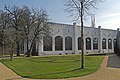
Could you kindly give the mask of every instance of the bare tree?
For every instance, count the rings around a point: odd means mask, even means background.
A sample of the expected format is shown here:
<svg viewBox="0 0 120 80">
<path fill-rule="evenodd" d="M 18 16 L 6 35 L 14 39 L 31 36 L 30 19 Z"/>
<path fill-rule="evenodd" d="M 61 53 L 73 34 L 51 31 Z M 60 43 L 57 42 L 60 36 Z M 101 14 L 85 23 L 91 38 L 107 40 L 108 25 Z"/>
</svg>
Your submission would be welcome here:
<svg viewBox="0 0 120 80">
<path fill-rule="evenodd" d="M 5 28 L 7 24 L 6 21 L 7 23 L 6 19 L 7 13 L 2 11 L 0 13 L 0 44 L 2 48 L 2 60 L 4 60 L 4 47 L 6 39 L 5 41 L 6 34 L 5 33 Z"/>
<path fill-rule="evenodd" d="M 11 15 L 11 20 L 10 18 L 13 29 L 14 27 L 16 37 L 17 50 L 17 54 L 19 54 L 19 44 L 21 40 L 25 40 L 27 44 L 26 43 L 27 47 L 26 45 L 27 49 L 27 53 L 25 54 L 29 57 L 30 56 L 34 45 L 37 40 L 39 42 L 42 37 L 46 35 L 49 35 L 50 33 L 50 27 L 49 27 L 47 22 L 48 20 L 48 16 L 46 11 L 42 9 L 38 10 L 32 9 L 30 9 L 26 6 L 22 6 L 24 7 L 20 8 L 16 6 L 10 7 L 12 8 L 5 6 L 5 10 Z"/>
<path fill-rule="evenodd" d="M 81 55 L 81 59 L 82 57 L 81 62 L 81 67 L 83 70 L 84 66 L 84 34 L 83 33 L 84 29 L 83 31 L 84 23 L 84 18 L 86 14 L 90 14 L 91 12 L 92 7 L 94 10 L 100 1 L 101 3 L 101 0 L 65 0 L 65 4 L 66 8 L 65 11 L 67 11 L 70 15 L 71 16 L 75 19 L 73 20 L 77 20 L 75 21 L 79 20 L 80 17 L 81 27 L 81 40 L 82 38 L 81 43 L 81 49 L 82 47 L 81 52 L 82 52 Z"/>
<path fill-rule="evenodd" d="M 32 9 L 31 11 L 28 7 L 24 6 L 23 9 L 24 10 L 22 16 L 22 20 L 24 25 L 23 26 L 24 31 L 26 36 L 25 36 L 27 43 L 27 56 L 30 56 L 34 46 L 36 42 L 39 42 L 43 36 L 51 34 L 50 33 L 50 27 L 49 27 L 47 22 L 48 20 L 47 12 L 44 10 L 42 9 L 38 10 Z M 28 47 L 28 44 L 30 44 L 30 47 Z"/>
<path fill-rule="evenodd" d="M 9 19 L 10 19 L 10 15 L 6 12 L 1 10 L 0 13 L 0 44 L 2 48 L 3 52 L 4 55 L 4 47 L 7 48 L 7 47 L 8 46 L 11 45 L 11 41 L 9 39 L 10 35 L 9 31 L 10 23 L 11 23 Z M 13 44 L 13 43 L 12 42 L 12 44 Z M 6 46 L 6 45 L 7 45 L 7 46 Z"/>
<path fill-rule="evenodd" d="M 32 50 L 36 40 L 37 41 L 40 42 L 41 39 L 43 38 L 43 36 L 49 36 L 50 35 L 50 31 L 51 30 L 50 27 L 48 26 L 48 17 L 46 11 L 45 11 L 41 9 L 41 10 L 33 11 L 33 13 L 35 14 L 36 18 L 35 22 L 34 22 L 34 25 L 32 26 L 32 30 L 31 31 L 33 31 L 31 32 L 32 35 L 30 36 L 30 40 L 31 40 L 31 45 L 29 50 L 29 54 L 31 54 Z M 34 26 L 34 27 L 33 27 Z"/>
<path fill-rule="evenodd" d="M 20 35 L 24 34 L 22 32 L 22 27 L 21 29 L 22 23 L 21 17 L 22 9 L 18 8 L 20 7 L 14 6 L 12 7 L 8 6 L 10 7 L 5 6 L 4 10 L 10 15 L 10 19 L 8 20 L 12 23 L 8 24 L 11 25 L 9 28 L 11 27 L 11 31 L 12 29 L 11 33 L 13 33 L 15 39 L 13 40 L 14 39 L 10 39 L 14 41 L 12 42 L 16 42 L 17 50 L 16 48 L 17 56 L 20 56 L 20 50 L 19 52 L 20 46 L 19 46 L 22 36 Z M 15 32 L 12 32 L 13 31 Z"/>
</svg>

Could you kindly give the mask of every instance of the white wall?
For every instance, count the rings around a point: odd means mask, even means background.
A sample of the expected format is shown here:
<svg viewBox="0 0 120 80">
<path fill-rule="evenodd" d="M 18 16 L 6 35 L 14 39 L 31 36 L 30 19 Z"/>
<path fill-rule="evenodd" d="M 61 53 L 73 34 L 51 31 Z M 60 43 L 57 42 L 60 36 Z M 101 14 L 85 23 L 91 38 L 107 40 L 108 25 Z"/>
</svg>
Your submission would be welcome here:
<svg viewBox="0 0 120 80">
<path fill-rule="evenodd" d="M 63 54 L 68 53 L 72 54 L 70 53 L 74 53 L 78 54 L 78 53 L 82 51 L 80 50 L 78 50 L 78 40 L 77 42 L 78 37 L 81 37 L 81 27 L 74 24 L 74 25 L 63 24 L 55 23 L 49 23 L 52 30 L 51 33 L 52 31 L 52 35 L 51 35 L 53 39 L 53 47 L 52 45 L 53 50 L 51 51 L 42 51 L 44 50 L 40 48 L 43 48 L 43 43 L 39 43 L 39 52 L 40 56 L 42 54 L 57 54 L 61 53 Z M 113 46 L 112 44 L 112 49 L 108 49 L 108 39 L 110 38 L 112 39 L 112 43 L 113 45 L 113 40 L 115 39 L 117 34 L 117 30 L 102 29 L 101 27 L 97 28 L 91 27 L 84 27 L 84 41 L 85 43 L 84 43 L 85 52 L 91 53 L 96 52 L 94 53 L 98 52 L 102 52 L 105 50 L 102 50 L 102 38 L 105 38 L 107 43 L 106 44 L 107 49 L 104 51 L 109 52 L 113 52 Z M 63 38 L 63 50 L 61 51 L 55 51 L 55 37 L 58 36 L 62 36 Z M 66 37 L 68 36 L 72 37 L 72 50 L 68 51 L 65 50 L 65 37 Z M 90 50 L 86 50 L 86 38 L 89 37 L 91 38 L 91 47 L 92 49 Z M 93 38 L 98 38 L 98 47 L 99 49 L 97 50 L 93 50 L 93 42 Z"/>
</svg>

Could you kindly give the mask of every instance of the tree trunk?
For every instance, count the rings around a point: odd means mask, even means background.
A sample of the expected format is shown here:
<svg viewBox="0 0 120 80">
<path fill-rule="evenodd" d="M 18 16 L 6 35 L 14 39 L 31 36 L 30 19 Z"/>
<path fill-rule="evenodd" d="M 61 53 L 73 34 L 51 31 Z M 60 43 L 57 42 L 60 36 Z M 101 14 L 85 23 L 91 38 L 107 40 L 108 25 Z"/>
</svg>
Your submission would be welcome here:
<svg viewBox="0 0 120 80">
<path fill-rule="evenodd" d="M 4 42 L 2 42 L 2 60 L 4 60 L 4 49 L 5 45 L 4 47 Z"/>
<path fill-rule="evenodd" d="M 13 59 L 13 44 L 11 45 L 10 54 L 10 61 L 14 60 Z"/>
<path fill-rule="evenodd" d="M 32 50 L 32 54 L 31 52 L 32 56 L 38 56 L 38 54 L 36 52 L 36 42 L 34 42 Z"/>
<path fill-rule="evenodd" d="M 17 56 L 20 56 L 20 48 L 18 40 L 16 43 L 17 45 Z"/>
<path fill-rule="evenodd" d="M 29 45 L 28 38 L 28 34 L 27 36 L 27 50 L 26 54 L 28 57 L 29 53 Z"/>
<path fill-rule="evenodd" d="M 27 57 L 30 57 L 33 47 L 34 42 L 33 40 L 30 46 L 30 49 L 28 50 Z"/>
<path fill-rule="evenodd" d="M 28 50 L 27 57 L 30 57 L 33 47 L 35 40 L 36 36 L 35 36 L 32 41 L 31 46 L 30 44 L 30 49 Z"/>
<path fill-rule="evenodd" d="M 85 68 L 84 67 L 84 43 L 83 30 L 83 26 L 84 28 L 83 23 L 83 11 L 84 13 L 83 9 L 84 11 L 83 5 L 83 1 L 81 1 L 81 15 L 80 13 L 81 21 L 81 40 L 82 38 L 81 44 L 82 48 L 81 46 L 81 69 Z"/>
</svg>

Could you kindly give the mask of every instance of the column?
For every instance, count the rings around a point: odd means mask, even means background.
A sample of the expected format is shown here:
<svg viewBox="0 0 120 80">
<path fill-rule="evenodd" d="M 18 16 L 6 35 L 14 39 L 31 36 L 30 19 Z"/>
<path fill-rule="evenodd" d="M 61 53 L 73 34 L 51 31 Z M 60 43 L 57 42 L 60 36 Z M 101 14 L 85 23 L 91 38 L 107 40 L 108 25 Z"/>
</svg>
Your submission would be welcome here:
<svg viewBox="0 0 120 80">
<path fill-rule="evenodd" d="M 55 37 L 52 37 L 52 50 L 55 54 Z"/>
<path fill-rule="evenodd" d="M 65 55 L 65 36 L 63 36 L 63 52 Z"/>
<path fill-rule="evenodd" d="M 86 39 L 84 35 L 84 53 L 86 53 Z"/>
<path fill-rule="evenodd" d="M 93 41 L 95 34 L 94 36 L 94 32 L 95 30 L 93 26 L 91 32 L 91 38 L 90 36 L 91 40 L 91 52 L 94 52 L 93 47 Z"/>
<path fill-rule="evenodd" d="M 41 42 L 38 42 L 39 47 L 38 50 L 38 55 L 42 55 L 43 51 L 43 38 L 39 41 Z"/>
<path fill-rule="evenodd" d="M 99 51 L 97 52 L 101 53 L 102 51 L 102 37 L 101 32 L 102 34 L 101 26 L 98 26 L 99 33 L 98 38 L 98 49 Z"/>
<path fill-rule="evenodd" d="M 74 39 L 73 38 L 74 44 L 74 48 L 73 49 L 75 54 L 76 54 L 78 49 L 77 47 L 77 43 L 76 30 L 76 23 L 73 23 L 73 27 Z"/>
<path fill-rule="evenodd" d="M 109 52 L 108 45 L 108 37 L 106 37 L 106 51 L 104 52 Z"/>
<path fill-rule="evenodd" d="M 91 52 L 94 52 L 93 47 L 93 38 L 95 37 L 91 37 Z"/>
</svg>

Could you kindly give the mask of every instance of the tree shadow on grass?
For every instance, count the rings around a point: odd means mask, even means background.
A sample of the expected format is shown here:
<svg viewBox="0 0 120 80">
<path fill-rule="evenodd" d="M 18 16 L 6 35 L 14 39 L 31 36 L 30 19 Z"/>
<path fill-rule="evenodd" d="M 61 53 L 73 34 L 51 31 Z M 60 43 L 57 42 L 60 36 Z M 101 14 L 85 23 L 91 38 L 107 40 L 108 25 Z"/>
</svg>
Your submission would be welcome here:
<svg viewBox="0 0 120 80">
<path fill-rule="evenodd" d="M 32 75 L 30 76 L 41 76 L 50 75 L 59 74 L 72 72 L 82 70 L 84 69 L 78 68 L 75 69 L 66 71 L 57 72 L 44 74 Z M 32 78 L 29 76 L 21 76 L 24 78 Z"/>
<path fill-rule="evenodd" d="M 110 55 L 108 58 L 107 65 L 107 67 L 116 68 L 120 68 L 120 57 L 115 54 L 114 55 Z"/>
<path fill-rule="evenodd" d="M 5 79 L 8 80 L 22 80 L 24 78 L 11 78 L 9 79 Z"/>
</svg>

